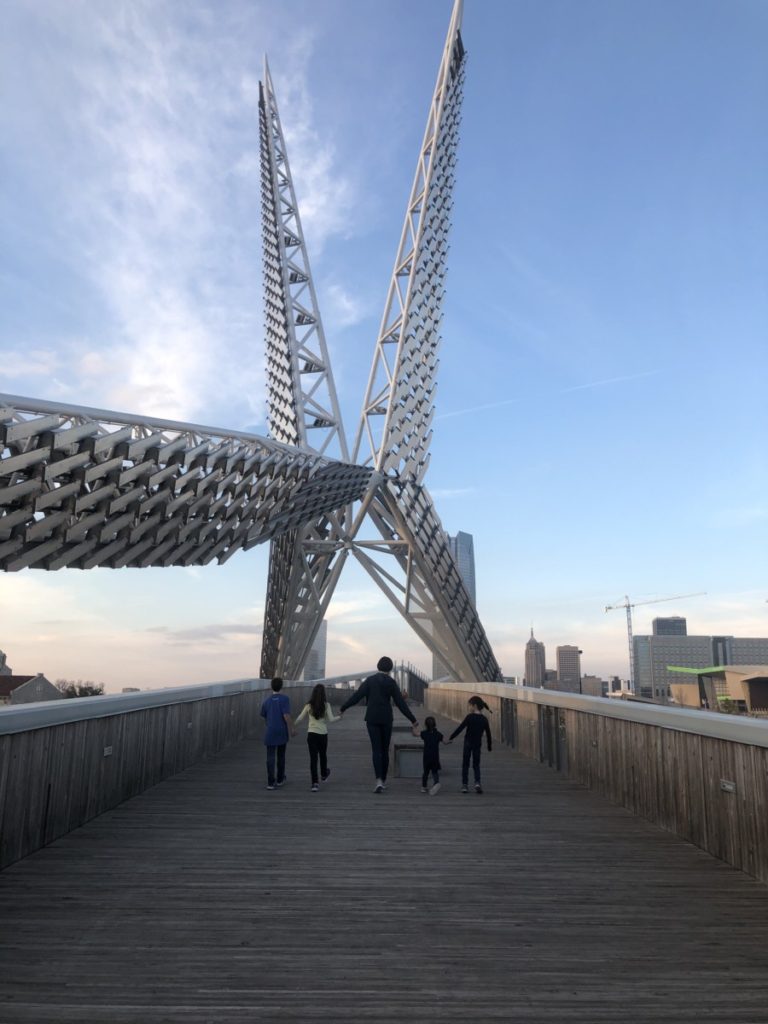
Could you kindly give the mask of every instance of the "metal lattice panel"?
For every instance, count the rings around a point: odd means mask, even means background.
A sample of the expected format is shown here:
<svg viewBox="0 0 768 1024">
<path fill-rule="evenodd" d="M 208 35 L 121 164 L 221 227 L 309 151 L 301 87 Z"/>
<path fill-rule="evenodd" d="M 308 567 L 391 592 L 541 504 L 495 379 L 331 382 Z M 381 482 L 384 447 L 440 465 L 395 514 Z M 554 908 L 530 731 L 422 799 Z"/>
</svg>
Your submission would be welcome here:
<svg viewBox="0 0 768 1024">
<path fill-rule="evenodd" d="M 260 83 L 259 104 L 264 283 L 269 425 L 270 433 L 277 440 L 311 449 L 321 454 L 330 453 L 348 462 L 348 455 L 328 353 L 302 228 L 271 76 L 265 60 L 264 81 Z"/>
<path fill-rule="evenodd" d="M 267 357 L 267 382 L 270 431 L 274 437 L 322 454 L 330 451 L 347 461 L 347 447 L 285 144 L 273 83 L 266 60 L 260 88 L 260 129 L 265 318 Z M 346 554 L 344 544 L 346 509 L 329 516 L 324 516 L 271 543 L 262 647 L 261 676 L 298 676 L 327 609 Z"/>
<path fill-rule="evenodd" d="M 370 463 L 383 471 L 422 480 L 427 468 L 434 404 L 435 383 L 449 226 L 465 58 L 460 32 L 461 3 L 455 5 L 428 117 L 388 291 L 354 450 L 354 459 Z"/>
<path fill-rule="evenodd" d="M 365 513 L 375 525 L 382 539 L 377 541 L 356 542 L 353 549 L 356 557 L 430 650 L 447 666 L 457 679 L 501 679 L 501 673 L 474 606 L 462 580 L 432 500 L 425 488 L 417 483 L 404 484 L 390 480 L 375 488 Z M 395 574 L 394 565 L 400 570 Z"/>
<path fill-rule="evenodd" d="M 300 671 L 350 549 L 428 647 L 461 679 L 502 678 L 476 611 L 463 584 L 431 499 L 422 485 L 429 461 L 446 259 L 465 57 L 460 31 L 462 1 L 456 0 L 430 107 L 378 336 L 353 457 L 378 469 L 354 522 L 343 511 L 298 531 L 291 545 L 286 540 L 272 543 L 261 673 L 295 675 Z M 280 305 L 279 266 L 290 267 L 288 254 L 280 254 L 282 197 L 289 193 L 291 214 L 296 204 L 271 84 L 266 75 L 262 95 L 262 158 L 273 162 L 263 171 L 264 203 L 265 292 L 272 311 L 290 308 L 284 285 Z M 300 436 L 302 406 L 298 387 L 299 339 L 291 337 L 291 318 L 274 315 L 268 321 L 268 350 L 281 355 L 270 360 L 270 395 L 285 396 L 277 420 L 289 424 L 287 436 Z M 380 540 L 362 540 L 364 525 L 372 524 Z M 300 232 L 292 240 L 305 252 Z M 282 154 L 276 166 L 274 152 Z"/>
<path fill-rule="evenodd" d="M 236 550 L 245 549 L 356 500 L 365 492 L 370 473 L 361 467 L 345 465 L 256 436 L 152 419 L 134 419 L 117 414 L 0 395 L 0 569 L 13 570 L 30 567 L 47 569 L 136 566 L 196 565 L 226 561 Z"/>
<path fill-rule="evenodd" d="M 366 520 L 373 523 L 382 541 L 354 542 L 355 555 L 429 648 L 461 679 L 498 679 L 502 676 L 480 621 L 462 581 L 432 500 L 423 485 L 429 459 L 449 228 L 465 62 L 465 53 L 460 32 L 462 2 L 456 0 L 428 117 L 375 350 L 353 456 L 375 466 L 386 478 L 380 486 L 376 480 L 352 531 L 355 536 Z"/>
</svg>

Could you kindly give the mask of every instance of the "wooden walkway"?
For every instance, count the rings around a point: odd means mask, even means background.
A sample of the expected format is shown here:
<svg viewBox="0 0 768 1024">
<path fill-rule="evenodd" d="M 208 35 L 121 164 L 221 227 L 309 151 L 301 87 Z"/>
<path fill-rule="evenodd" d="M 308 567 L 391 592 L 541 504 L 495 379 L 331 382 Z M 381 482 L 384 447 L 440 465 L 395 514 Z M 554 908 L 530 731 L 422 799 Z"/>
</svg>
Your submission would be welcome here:
<svg viewBox="0 0 768 1024">
<path fill-rule="evenodd" d="M 225 1024 L 232 1022 L 544 1022 L 768 1022 L 768 887 L 504 748 L 483 755 L 485 795 L 459 793 L 459 744 L 446 749 L 442 793 L 422 796 L 419 780 L 392 779 L 386 795 L 374 796 L 362 712 L 354 708 L 331 733 L 331 779 L 317 795 L 310 792 L 304 735 L 288 748 L 288 785 L 266 792 L 261 744 L 243 744 L 150 790 L 0 874 L 0 1023 Z"/>
</svg>

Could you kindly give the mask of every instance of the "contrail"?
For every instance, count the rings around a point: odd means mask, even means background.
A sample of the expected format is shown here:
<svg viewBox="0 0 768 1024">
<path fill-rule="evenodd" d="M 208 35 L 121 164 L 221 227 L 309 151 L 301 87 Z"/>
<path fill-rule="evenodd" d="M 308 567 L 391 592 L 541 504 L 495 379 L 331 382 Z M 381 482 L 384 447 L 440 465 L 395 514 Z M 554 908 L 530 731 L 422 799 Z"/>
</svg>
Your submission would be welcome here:
<svg viewBox="0 0 768 1024">
<path fill-rule="evenodd" d="M 629 375 L 610 378 L 562 389 L 558 393 L 563 394 L 605 385 L 634 380 L 658 374 L 660 370 L 651 370 Z"/>
<path fill-rule="evenodd" d="M 590 382 L 558 390 L 556 394 L 564 394 L 594 388 L 611 384 L 630 381 L 656 375 L 660 370 L 651 370 L 629 375 L 621 376 Z M 463 415 L 522 403 L 520 399 L 514 398 L 498 402 L 480 405 L 437 415 L 435 419 L 445 419 Z"/>
</svg>

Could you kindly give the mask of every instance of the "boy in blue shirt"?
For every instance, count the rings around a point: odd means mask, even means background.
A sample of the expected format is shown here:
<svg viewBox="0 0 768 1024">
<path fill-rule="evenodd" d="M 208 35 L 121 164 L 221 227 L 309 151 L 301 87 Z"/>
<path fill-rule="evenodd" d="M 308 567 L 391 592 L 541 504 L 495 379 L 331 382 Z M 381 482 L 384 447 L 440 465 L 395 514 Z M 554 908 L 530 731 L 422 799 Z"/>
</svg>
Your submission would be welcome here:
<svg viewBox="0 0 768 1024">
<path fill-rule="evenodd" d="M 267 755 L 267 789 L 272 790 L 283 785 L 285 781 L 285 760 L 286 746 L 290 735 L 296 735 L 290 712 L 290 703 L 287 696 L 279 692 L 284 684 L 282 678 L 276 677 L 271 680 L 272 694 L 263 701 L 260 714 L 266 721 L 264 739 Z"/>
</svg>

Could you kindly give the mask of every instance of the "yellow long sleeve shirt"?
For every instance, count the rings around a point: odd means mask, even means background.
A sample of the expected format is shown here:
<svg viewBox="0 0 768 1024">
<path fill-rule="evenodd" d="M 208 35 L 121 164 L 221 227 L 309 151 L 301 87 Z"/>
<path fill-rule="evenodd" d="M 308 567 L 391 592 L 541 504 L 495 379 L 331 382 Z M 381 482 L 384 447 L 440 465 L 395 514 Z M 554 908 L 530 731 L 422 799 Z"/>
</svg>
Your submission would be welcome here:
<svg viewBox="0 0 768 1024">
<path fill-rule="evenodd" d="M 340 720 L 340 716 L 334 716 L 329 703 L 326 703 L 325 714 L 321 719 L 315 718 L 311 713 L 311 707 L 308 702 L 303 708 L 301 712 L 295 720 L 296 726 L 306 716 L 308 719 L 308 732 L 323 735 L 327 735 L 328 731 L 327 724 Z"/>
</svg>

